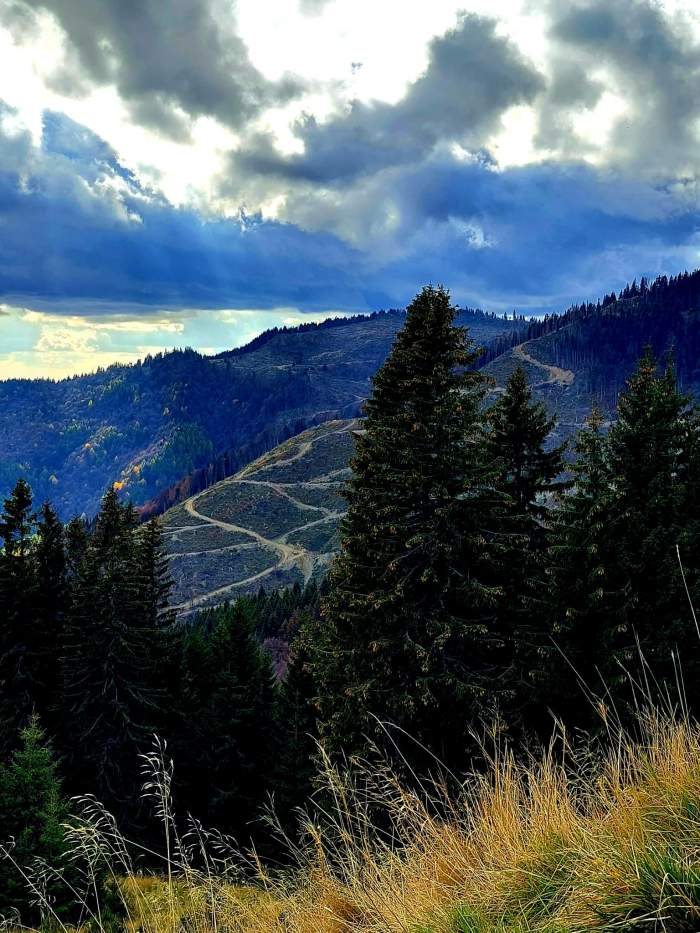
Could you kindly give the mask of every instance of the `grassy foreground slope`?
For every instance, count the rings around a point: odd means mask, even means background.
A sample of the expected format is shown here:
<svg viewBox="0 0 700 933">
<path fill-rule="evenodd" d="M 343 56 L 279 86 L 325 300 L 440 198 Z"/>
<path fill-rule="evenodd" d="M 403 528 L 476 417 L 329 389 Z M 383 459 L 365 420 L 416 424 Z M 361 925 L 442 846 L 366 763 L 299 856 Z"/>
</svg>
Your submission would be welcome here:
<svg viewBox="0 0 700 933">
<path fill-rule="evenodd" d="M 340 492 L 349 471 L 348 464 L 353 448 L 353 433 L 358 421 L 329 421 L 281 444 L 235 474 L 179 504 L 163 515 L 164 541 L 175 583 L 172 602 L 183 614 L 264 587 L 268 589 L 308 582 L 312 577 L 321 575 L 337 545 L 337 525 L 346 508 Z"/>
<path fill-rule="evenodd" d="M 295 871 L 270 875 L 260 868 L 257 880 L 202 872 L 186 864 L 173 864 L 171 879 L 127 877 L 121 886 L 133 927 L 148 933 L 227 930 L 242 933 L 559 933 L 591 931 L 661 931 L 687 933 L 700 929 L 700 731 L 697 725 L 649 717 L 637 742 L 610 735 L 606 751 L 581 755 L 547 753 L 529 766 L 518 766 L 508 755 L 496 756 L 490 770 L 450 794 L 435 785 L 426 793 L 407 792 L 385 769 L 366 767 L 353 779 L 327 768 L 326 785 L 335 804 L 307 828 L 307 843 Z"/>
</svg>

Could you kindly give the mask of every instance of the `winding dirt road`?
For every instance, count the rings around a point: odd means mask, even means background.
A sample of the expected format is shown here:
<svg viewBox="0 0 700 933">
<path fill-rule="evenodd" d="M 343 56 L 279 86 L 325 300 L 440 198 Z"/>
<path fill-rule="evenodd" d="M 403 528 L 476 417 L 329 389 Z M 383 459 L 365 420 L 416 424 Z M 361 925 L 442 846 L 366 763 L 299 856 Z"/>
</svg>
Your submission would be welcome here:
<svg viewBox="0 0 700 933">
<path fill-rule="evenodd" d="M 332 475 L 342 473 L 336 470 L 309 481 L 285 483 L 250 478 L 268 466 L 281 467 L 305 457 L 318 441 L 330 435 L 345 434 L 356 428 L 359 420 L 355 419 L 336 431 L 330 431 L 301 443 L 293 456 L 285 459 L 274 460 L 265 455 L 244 468 L 232 477 L 221 482 L 219 486 L 248 485 L 267 488 L 273 492 L 284 497 L 300 511 L 316 513 L 319 517 L 297 526 L 276 537 L 267 537 L 252 528 L 215 518 L 197 510 L 197 502 L 210 491 L 211 487 L 193 496 L 184 503 L 184 510 L 195 520 L 196 524 L 176 527 L 172 533 L 176 536 L 180 531 L 201 528 L 202 523 L 213 525 L 225 531 L 237 533 L 249 537 L 251 542 L 171 555 L 176 556 L 193 556 L 222 551 L 236 552 L 258 546 L 267 551 L 274 551 L 277 559 L 272 565 L 250 576 L 200 594 L 172 607 L 178 612 L 189 612 L 204 604 L 225 596 L 238 589 L 259 582 L 274 573 L 288 571 L 295 567 L 302 572 L 305 584 L 311 578 L 318 555 L 312 554 L 301 545 L 288 543 L 289 536 L 327 522 L 340 519 L 344 512 L 302 502 L 290 493 L 288 489 L 301 486 L 320 489 L 342 487 L 342 479 L 328 479 Z"/>
<path fill-rule="evenodd" d="M 541 362 L 529 354 L 524 348 L 526 344 L 524 343 L 513 348 L 513 355 L 518 359 L 534 366 L 543 371 L 547 374 L 547 378 L 537 383 L 533 383 L 533 386 L 539 386 L 549 384 L 570 385 L 573 383 L 575 375 L 572 371 Z"/>
</svg>

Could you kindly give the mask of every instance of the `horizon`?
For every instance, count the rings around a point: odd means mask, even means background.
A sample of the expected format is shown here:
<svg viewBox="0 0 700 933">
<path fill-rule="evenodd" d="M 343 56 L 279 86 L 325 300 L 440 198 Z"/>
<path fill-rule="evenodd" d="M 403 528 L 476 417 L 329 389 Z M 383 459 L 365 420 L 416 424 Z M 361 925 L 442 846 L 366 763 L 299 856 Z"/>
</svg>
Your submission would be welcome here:
<svg viewBox="0 0 700 933">
<path fill-rule="evenodd" d="M 163 356 L 179 352 L 192 351 L 203 357 L 213 358 L 228 352 L 245 349 L 259 337 L 276 329 L 293 331 L 300 327 L 310 323 L 323 325 L 333 321 L 356 317 L 370 318 L 373 314 L 397 312 L 405 312 L 406 308 L 382 309 L 371 311 L 354 313 L 350 312 L 332 314 L 328 316 L 311 315 L 305 320 L 283 318 L 279 324 L 267 323 L 264 329 L 256 332 L 245 338 L 243 342 L 230 346 L 197 348 L 187 344 L 166 346 L 158 349 L 149 349 L 147 353 L 128 359 L 96 364 L 92 369 L 77 372 L 71 371 L 56 375 L 20 375 L 0 377 L 0 382 L 21 380 L 57 382 L 88 377 L 102 371 L 115 367 L 127 367 L 141 364 L 151 357 Z M 458 310 L 487 314 L 496 313 L 466 306 Z M 540 315 L 533 315 L 525 319 L 535 320 Z M 510 317 L 514 320 L 515 310 Z M 0 333 L 2 322 L 0 319 Z"/>
<path fill-rule="evenodd" d="M 253 0 L 180 0 L 174 5 L 147 4 L 126 16 L 115 0 L 0 0 L 0 271 L 0 377 L 62 377 L 118 362 L 129 362 L 180 343 L 206 354 L 240 346 L 270 327 L 406 305 L 424 281 L 443 281 L 459 304 L 533 315 L 557 311 L 645 276 L 670 275 L 699 265 L 700 106 L 695 89 L 700 68 L 700 12 L 690 0 L 586 0 L 567 5 L 549 0 L 443 1 L 408 11 L 396 0 L 375 4 L 345 0 L 275 0 L 274 9 Z"/>
</svg>

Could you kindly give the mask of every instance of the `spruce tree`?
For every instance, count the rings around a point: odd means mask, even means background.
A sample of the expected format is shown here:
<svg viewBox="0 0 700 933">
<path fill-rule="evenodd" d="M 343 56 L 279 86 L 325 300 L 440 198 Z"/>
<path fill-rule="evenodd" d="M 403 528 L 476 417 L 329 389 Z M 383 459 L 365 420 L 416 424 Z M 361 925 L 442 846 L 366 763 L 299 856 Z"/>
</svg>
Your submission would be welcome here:
<svg viewBox="0 0 700 933">
<path fill-rule="evenodd" d="M 161 523 L 156 519 L 152 519 L 140 527 L 136 537 L 137 584 L 137 599 L 141 609 L 142 641 L 149 660 L 149 669 L 153 677 L 153 698 L 156 704 L 152 721 L 153 728 L 165 738 L 171 739 L 177 727 L 177 709 L 181 686 L 179 679 L 180 669 L 180 627 L 176 621 L 176 613 L 168 606 L 172 584 L 168 559 L 163 546 Z"/>
<path fill-rule="evenodd" d="M 311 618 L 306 614 L 299 620 L 297 633 L 291 644 L 287 669 L 280 690 L 279 712 L 281 739 L 281 746 L 275 778 L 275 799 L 277 812 L 288 829 L 293 829 L 295 808 L 303 807 L 308 801 L 313 789 L 313 780 L 317 772 L 318 757 L 317 732 L 316 688 L 310 664 L 311 654 L 310 642 L 315 626 Z"/>
<path fill-rule="evenodd" d="M 556 424 L 556 418 L 549 416 L 543 402 L 534 402 L 524 369 L 518 366 L 508 379 L 504 392 L 488 412 L 487 451 L 496 471 L 495 486 L 503 498 L 503 531 L 510 535 L 510 545 L 500 578 L 505 597 L 500 601 L 498 630 L 502 639 L 502 668 L 508 671 L 502 703 L 505 720 L 512 728 L 531 725 L 536 696 L 536 683 L 541 677 L 542 660 L 539 648 L 542 623 L 541 603 L 543 590 L 547 527 L 551 518 L 554 495 L 562 486 L 558 478 L 564 467 L 562 456 L 566 445 L 548 447 L 547 442 Z"/>
<path fill-rule="evenodd" d="M 553 569 L 554 639 L 591 690 L 624 717 L 639 699 L 635 684 L 653 683 L 651 700 L 659 702 L 657 687 L 677 698 L 677 658 L 685 665 L 685 681 L 693 689 L 699 671 L 697 637 L 677 561 L 676 546 L 683 541 L 693 599 L 697 594 L 699 540 L 693 524 L 693 456 L 690 446 L 695 416 L 679 389 L 670 363 L 661 374 L 650 351 L 646 352 L 618 401 L 618 417 L 604 440 L 597 420 L 580 437 L 574 492 L 563 501 L 552 539 Z M 552 685 L 570 683 L 555 703 L 566 712 L 575 704 L 570 691 L 581 695 L 563 659 L 551 676 Z"/>
<path fill-rule="evenodd" d="M 211 643 L 212 663 L 212 680 L 207 719 L 210 727 L 209 740 L 210 795 L 208 812 L 210 824 L 232 833 L 242 839 L 251 834 L 251 823 L 258 817 L 271 781 L 274 763 L 276 686 L 270 656 L 256 641 L 249 603 L 239 600 L 221 616 L 212 635 Z"/>
<path fill-rule="evenodd" d="M 243 842 L 255 833 L 253 824 L 258 819 L 272 784 L 278 738 L 276 723 L 277 690 L 270 657 L 255 638 L 253 601 L 242 597 L 232 604 L 202 613 L 183 634 L 182 704 L 182 735 L 175 740 L 174 753 L 178 768 L 177 803 L 208 825 L 235 835 Z"/>
<path fill-rule="evenodd" d="M 60 649 L 63 643 L 63 632 L 67 607 L 67 580 L 66 557 L 63 525 L 52 507 L 46 502 L 40 511 L 35 548 L 36 586 L 35 614 L 30 643 L 30 660 L 33 682 L 33 698 L 35 709 L 52 734 L 57 736 L 59 712 L 61 702 Z"/>
<path fill-rule="evenodd" d="M 549 415 L 542 402 L 534 402 L 524 369 L 518 366 L 508 379 L 504 392 L 488 412 L 488 452 L 497 465 L 496 485 L 509 499 L 509 512 L 521 519 L 520 531 L 533 540 L 533 544 L 540 545 L 544 536 L 544 525 L 550 511 L 547 500 L 560 487 L 556 481 L 563 468 L 562 455 L 567 445 L 552 446 L 548 449 L 546 443 L 556 425 L 556 418 Z"/>
<path fill-rule="evenodd" d="M 65 529 L 66 569 L 69 584 L 75 579 L 87 549 L 88 535 L 86 524 L 82 518 L 75 517 L 69 521 Z"/>
<path fill-rule="evenodd" d="M 678 391 L 675 373 L 670 361 L 660 375 L 652 351 L 647 351 L 618 401 L 617 419 L 610 431 L 608 444 L 614 501 L 612 521 L 616 537 L 619 570 L 626 597 L 617 619 L 627 634 L 627 659 L 631 665 L 635 660 L 637 640 L 646 659 L 660 682 L 675 690 L 675 675 L 672 652 L 680 652 L 681 657 L 696 654 L 696 635 L 689 612 L 677 563 L 676 546 L 687 521 L 684 506 L 687 493 L 682 481 L 684 453 L 688 435 L 689 400 Z M 693 572 L 698 565 L 695 547 L 690 568 Z"/>
<path fill-rule="evenodd" d="M 20 735 L 20 743 L 8 762 L 0 766 L 0 842 L 9 849 L 8 857 L 0 859 L 0 915 L 9 917 L 17 911 L 25 924 L 38 925 L 43 916 L 53 919 L 45 904 L 36 904 L 36 900 L 48 899 L 55 913 L 64 917 L 73 900 L 72 892 L 56 875 L 71 869 L 64 857 L 68 853 L 63 828 L 68 816 L 67 806 L 63 797 L 55 757 L 37 718 L 33 716 Z M 50 867 L 46 882 L 39 881 L 37 859 Z"/>
<path fill-rule="evenodd" d="M 28 720 L 33 708 L 33 683 L 29 645 L 35 620 L 36 576 L 32 547 L 35 517 L 32 508 L 32 493 L 25 479 L 19 479 L 9 498 L 5 500 L 3 513 L 0 517 L 0 651 L 0 754 L 6 754 L 14 747 L 20 730 Z"/>
<path fill-rule="evenodd" d="M 551 718 L 541 716 L 547 709 L 570 727 L 583 727 L 594 730 L 601 725 L 596 709 L 586 700 L 587 694 L 614 696 L 624 675 L 624 664 L 629 661 L 625 648 L 627 644 L 626 623 L 620 613 L 625 601 L 625 581 L 620 571 L 615 512 L 615 495 L 607 442 L 600 413 L 595 408 L 577 437 L 574 449 L 576 458 L 571 466 L 573 476 L 570 489 L 560 495 L 559 506 L 554 512 L 549 537 L 546 595 L 543 612 L 549 636 L 542 639 L 542 677 L 538 685 L 538 710 L 543 728 L 551 728 Z"/>
<path fill-rule="evenodd" d="M 142 565 L 144 550 L 137 529 L 137 518 L 131 506 L 120 503 L 113 489 L 105 497 L 72 586 L 72 599 L 64 646 L 64 689 L 72 736 L 69 749 L 73 788 L 91 791 L 129 820 L 138 808 L 138 755 L 159 717 L 157 659 L 153 654 L 154 627 L 158 616 L 152 602 L 156 594 Z"/>
<path fill-rule="evenodd" d="M 469 724 L 483 712 L 500 686 L 492 655 L 494 649 L 493 614 L 500 592 L 496 578 L 494 493 L 484 445 L 481 414 L 486 380 L 473 367 L 479 355 L 464 329 L 455 326 L 455 312 L 445 289 L 425 287 L 410 306 L 388 358 L 376 375 L 352 462 L 353 476 L 347 486 L 348 513 L 342 524 L 342 548 L 330 572 L 330 588 L 312 653 L 322 736 L 331 751 L 363 751 L 366 736 L 383 737 L 374 717 L 392 722 L 452 761 L 463 754 Z"/>
<path fill-rule="evenodd" d="M 200 613 L 192 623 L 178 627 L 174 650 L 175 668 L 180 689 L 171 708 L 175 727 L 168 736 L 173 758 L 176 763 L 175 778 L 175 801 L 178 812 L 191 813 L 201 820 L 208 821 L 209 776 L 209 760 L 214 751 L 210 739 L 209 707 L 213 678 L 213 667 L 210 646 L 211 633 L 203 619 L 213 617 L 212 609 Z"/>
</svg>

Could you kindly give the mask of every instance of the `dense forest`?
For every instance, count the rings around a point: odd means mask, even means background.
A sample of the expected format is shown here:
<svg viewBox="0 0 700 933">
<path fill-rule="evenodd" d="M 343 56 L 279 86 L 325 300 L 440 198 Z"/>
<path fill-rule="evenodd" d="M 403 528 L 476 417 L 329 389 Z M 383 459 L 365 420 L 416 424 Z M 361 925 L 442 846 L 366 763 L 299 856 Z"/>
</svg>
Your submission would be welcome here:
<svg viewBox="0 0 700 933">
<path fill-rule="evenodd" d="M 523 369 L 516 369 L 493 406 L 483 405 L 490 382 L 475 366 L 478 350 L 443 289 L 427 287 L 412 302 L 388 357 L 375 376 L 346 491 L 348 512 L 342 526 L 342 548 L 323 587 L 240 599 L 179 624 L 167 607 L 169 579 L 157 521 L 139 523 L 134 509 L 110 489 L 90 527 L 80 518 L 63 525 L 48 503 L 36 510 L 27 481 L 17 481 L 0 518 L 0 733 L 3 767 L 0 797 L 0 839 L 17 838 L 16 859 L 60 862 L 69 796 L 94 793 L 135 840 L 155 851 L 140 785 L 139 755 L 150 750 L 155 732 L 175 762 L 173 793 L 178 812 L 254 845 L 261 857 L 279 857 L 259 814 L 271 793 L 283 828 L 294 834 L 294 807 L 310 804 L 319 742 L 332 758 L 371 756 L 377 747 L 397 758 L 407 778 L 435 766 L 459 774 L 483 761 L 482 729 L 519 752 L 549 739 L 554 720 L 596 734 L 606 709 L 631 722 L 641 681 L 652 677 L 661 695 L 678 696 L 695 712 L 699 706 L 700 642 L 689 603 L 700 589 L 700 413 L 679 387 L 673 360 L 658 360 L 652 347 L 632 366 L 618 401 L 618 418 L 606 432 L 595 409 L 574 443 L 571 473 L 563 473 L 564 449 L 547 445 L 554 419 L 531 394 Z M 0 861 L 0 913 L 18 907 L 25 923 L 36 920 L 36 899 L 18 879 L 12 859 Z M 276 671 L 265 645 L 277 637 L 290 642 L 289 662 Z M 56 887 L 55 903 L 77 910 Z"/>
<path fill-rule="evenodd" d="M 511 334 L 497 338 L 488 348 L 481 361 L 482 365 L 495 359 L 522 341 L 536 341 L 538 359 L 577 372 L 578 389 L 612 409 L 626 377 L 635 363 L 642 347 L 649 346 L 659 358 L 672 353 L 678 382 L 682 389 L 697 389 L 700 383 L 700 271 L 669 277 L 661 276 L 651 282 L 643 278 L 626 285 L 617 295 L 614 291 L 595 303 L 588 302 L 573 306 L 561 314 L 549 314 L 540 319 L 532 319 Z"/>
<path fill-rule="evenodd" d="M 147 511 L 156 513 L 185 490 L 199 488 L 305 428 L 336 417 L 355 417 L 369 390 L 369 380 L 384 359 L 404 318 L 404 311 L 389 311 L 267 331 L 245 348 L 209 357 L 188 349 L 150 355 L 133 365 L 117 364 L 91 374 L 59 380 L 0 380 L 0 442 L 4 451 L 0 467 L 0 497 L 5 498 L 19 475 L 29 482 L 39 500 L 50 499 L 63 519 L 83 513 L 92 519 L 105 492 L 116 482 L 121 497 L 138 506 L 157 500 Z M 471 309 L 460 309 L 460 316 L 482 344 L 516 326 L 516 322 Z"/>
</svg>

